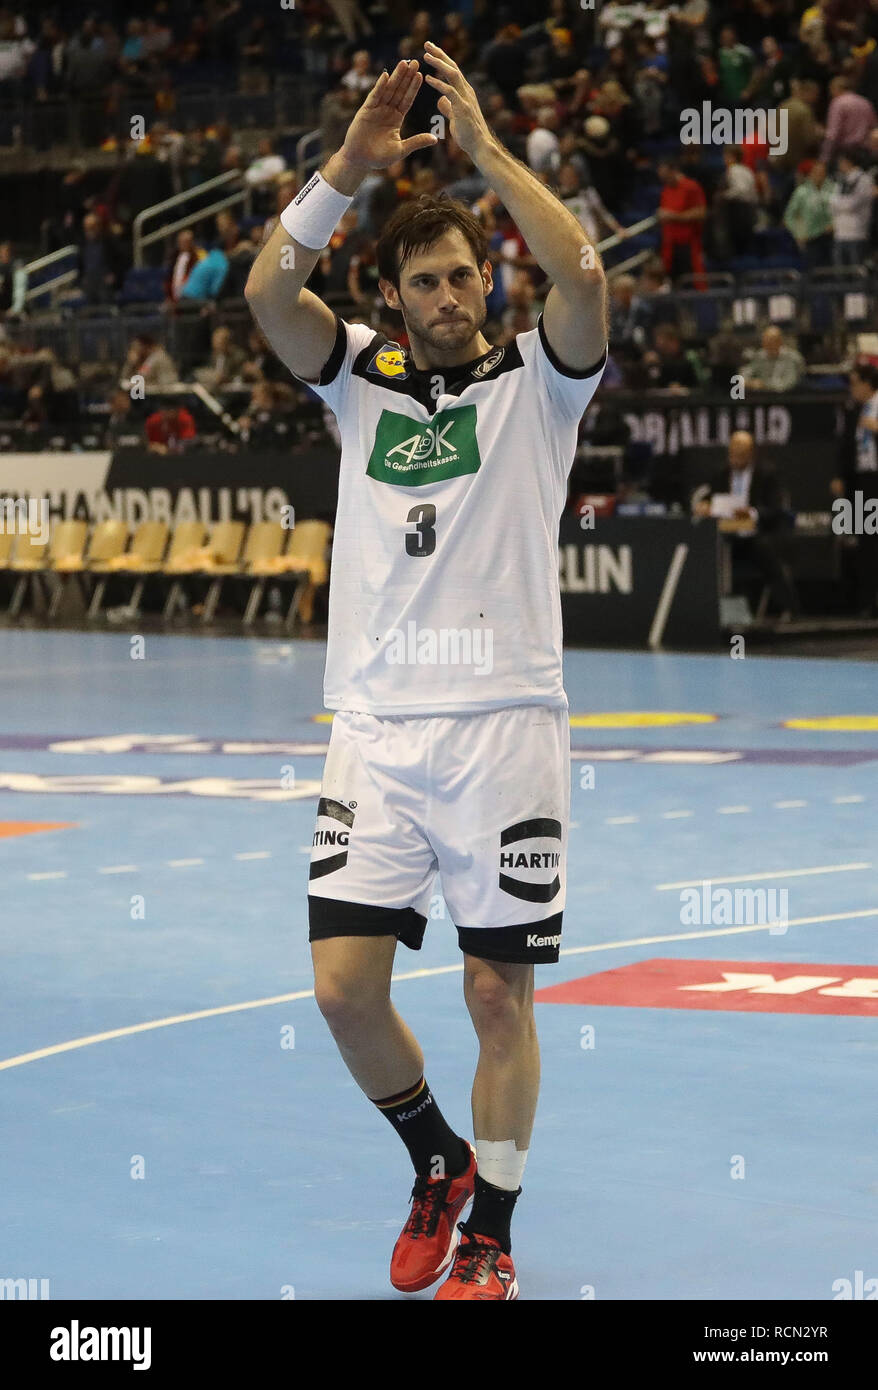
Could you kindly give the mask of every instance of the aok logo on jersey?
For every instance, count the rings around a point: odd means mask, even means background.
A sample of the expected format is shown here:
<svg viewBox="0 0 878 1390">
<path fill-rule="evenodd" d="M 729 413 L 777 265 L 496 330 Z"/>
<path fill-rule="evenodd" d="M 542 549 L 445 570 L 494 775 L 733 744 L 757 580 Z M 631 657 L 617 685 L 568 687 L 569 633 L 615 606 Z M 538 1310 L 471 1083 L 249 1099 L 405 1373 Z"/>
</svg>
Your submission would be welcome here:
<svg viewBox="0 0 878 1390">
<path fill-rule="evenodd" d="M 311 881 L 343 868 L 347 863 L 350 834 L 354 823 L 356 802 L 346 805 L 332 798 L 321 797 L 318 803 L 316 825 L 312 841 L 313 849 L 309 875 Z M 313 853 L 321 849 L 329 851 L 317 858 L 313 858 Z"/>
<path fill-rule="evenodd" d="M 562 826 L 559 820 L 545 817 L 534 817 L 505 828 L 500 834 L 499 886 L 503 891 L 521 900 L 534 903 L 549 903 L 560 890 L 559 868 L 561 861 Z"/>
<path fill-rule="evenodd" d="M 375 441 L 366 470 L 368 476 L 392 484 L 414 487 L 453 477 L 477 472 L 482 464 L 475 434 L 476 406 L 468 405 L 439 411 L 429 424 L 387 409 L 383 410 L 376 429 Z"/>
</svg>

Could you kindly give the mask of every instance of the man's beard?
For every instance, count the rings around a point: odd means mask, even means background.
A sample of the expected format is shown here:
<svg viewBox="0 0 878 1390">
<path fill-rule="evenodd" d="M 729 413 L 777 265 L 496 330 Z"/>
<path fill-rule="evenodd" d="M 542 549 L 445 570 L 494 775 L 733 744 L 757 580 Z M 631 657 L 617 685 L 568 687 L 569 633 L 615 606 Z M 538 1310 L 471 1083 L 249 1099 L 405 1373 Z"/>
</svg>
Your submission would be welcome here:
<svg viewBox="0 0 878 1390">
<path fill-rule="evenodd" d="M 440 322 L 429 325 L 412 321 L 405 313 L 405 305 L 400 297 L 407 332 L 410 337 L 415 336 L 427 347 L 438 353 L 460 350 L 477 337 L 487 320 L 487 308 L 483 302 L 480 317 L 474 320 L 470 318 L 443 326 Z"/>
</svg>

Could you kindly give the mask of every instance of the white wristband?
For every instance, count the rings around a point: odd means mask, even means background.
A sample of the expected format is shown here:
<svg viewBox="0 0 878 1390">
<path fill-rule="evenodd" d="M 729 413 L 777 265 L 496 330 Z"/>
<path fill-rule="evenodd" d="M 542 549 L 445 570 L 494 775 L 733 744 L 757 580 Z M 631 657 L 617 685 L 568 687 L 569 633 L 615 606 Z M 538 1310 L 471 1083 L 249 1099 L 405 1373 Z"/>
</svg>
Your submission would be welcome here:
<svg viewBox="0 0 878 1390">
<path fill-rule="evenodd" d="M 330 185 L 318 171 L 306 184 L 280 215 L 280 221 L 287 233 L 301 245 L 310 249 L 322 249 L 328 244 L 341 217 L 352 202 L 352 197 L 344 195 Z"/>
</svg>

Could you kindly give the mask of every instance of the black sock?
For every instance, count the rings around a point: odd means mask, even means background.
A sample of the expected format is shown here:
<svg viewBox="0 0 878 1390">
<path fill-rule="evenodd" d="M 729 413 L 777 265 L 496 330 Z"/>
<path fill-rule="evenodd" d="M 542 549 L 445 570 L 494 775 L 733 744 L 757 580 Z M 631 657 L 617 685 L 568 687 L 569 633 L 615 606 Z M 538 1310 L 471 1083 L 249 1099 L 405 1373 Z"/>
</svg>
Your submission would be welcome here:
<svg viewBox="0 0 878 1390">
<path fill-rule="evenodd" d="M 470 1150 L 468 1144 L 450 1128 L 438 1107 L 423 1076 L 414 1086 L 405 1091 L 383 1099 L 373 1101 L 394 1127 L 409 1151 L 416 1173 L 428 1176 L 456 1176 L 464 1171 L 470 1160 Z"/>
<path fill-rule="evenodd" d="M 504 1253 L 511 1254 L 511 1243 L 510 1224 L 516 1201 L 522 1190 L 512 1191 L 499 1188 L 488 1182 L 477 1173 L 475 1179 L 475 1189 L 472 1209 L 464 1227 L 470 1232 L 490 1237 L 498 1241 Z"/>
</svg>

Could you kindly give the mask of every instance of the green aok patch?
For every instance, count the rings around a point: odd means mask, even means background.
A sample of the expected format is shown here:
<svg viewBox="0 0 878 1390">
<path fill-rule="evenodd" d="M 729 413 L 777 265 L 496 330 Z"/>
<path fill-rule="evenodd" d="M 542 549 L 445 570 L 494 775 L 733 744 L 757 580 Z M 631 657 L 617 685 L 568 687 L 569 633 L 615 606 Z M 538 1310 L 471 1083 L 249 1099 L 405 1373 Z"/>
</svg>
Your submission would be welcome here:
<svg viewBox="0 0 878 1390">
<path fill-rule="evenodd" d="M 428 425 L 396 412 L 383 410 L 376 429 L 375 441 L 366 470 L 367 475 L 384 482 L 414 487 L 479 471 L 481 461 L 475 434 L 476 406 L 468 405 L 438 412 Z"/>
</svg>

